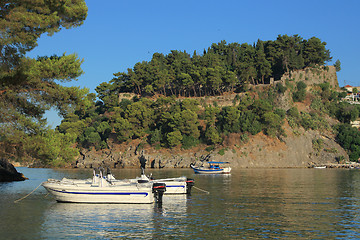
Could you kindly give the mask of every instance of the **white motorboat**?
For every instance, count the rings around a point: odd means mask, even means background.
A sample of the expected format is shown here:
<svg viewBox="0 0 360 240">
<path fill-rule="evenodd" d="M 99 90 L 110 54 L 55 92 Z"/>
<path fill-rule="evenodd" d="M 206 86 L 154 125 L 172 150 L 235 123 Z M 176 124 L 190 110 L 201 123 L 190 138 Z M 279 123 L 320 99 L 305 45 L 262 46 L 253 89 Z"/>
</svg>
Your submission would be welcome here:
<svg viewBox="0 0 360 240">
<path fill-rule="evenodd" d="M 190 194 L 192 186 L 194 186 L 194 180 L 190 178 L 185 177 L 185 176 L 174 178 L 157 179 L 153 179 L 151 176 L 149 177 L 145 175 L 144 170 L 145 169 L 142 169 L 142 173 L 140 178 L 130 179 L 126 181 L 135 182 L 141 181 L 161 184 L 165 184 L 167 190 L 163 193 L 166 194 Z M 113 184 L 117 185 L 117 183 L 118 183 L 122 184 L 123 180 L 118 180 L 111 174 L 109 169 L 107 170 L 106 179 Z"/>
<path fill-rule="evenodd" d="M 208 163 L 208 166 L 203 166 L 205 165 L 198 166 L 190 165 L 196 174 L 229 174 L 231 171 L 231 167 L 229 166 L 229 162 L 222 162 L 210 161 L 206 163 Z M 228 166 L 223 166 L 225 164 Z"/>
<path fill-rule="evenodd" d="M 157 183 L 164 183 L 166 186 L 167 192 L 166 190 L 165 194 L 191 194 L 191 189 L 193 185 L 194 187 L 194 180 L 188 178 L 184 176 L 182 177 L 175 178 L 157 179 L 151 180 L 152 182 Z"/>
<path fill-rule="evenodd" d="M 166 190 L 165 184 L 152 182 L 143 180 L 134 181 L 128 180 L 118 180 L 115 184 L 102 175 L 102 171 L 97 175 L 94 170 L 94 175 L 92 179 L 82 180 L 64 178 L 61 180 L 51 179 L 41 184 L 45 189 L 55 197 L 57 201 L 62 202 L 85 203 L 146 203 L 161 202 L 163 194 Z"/>
</svg>

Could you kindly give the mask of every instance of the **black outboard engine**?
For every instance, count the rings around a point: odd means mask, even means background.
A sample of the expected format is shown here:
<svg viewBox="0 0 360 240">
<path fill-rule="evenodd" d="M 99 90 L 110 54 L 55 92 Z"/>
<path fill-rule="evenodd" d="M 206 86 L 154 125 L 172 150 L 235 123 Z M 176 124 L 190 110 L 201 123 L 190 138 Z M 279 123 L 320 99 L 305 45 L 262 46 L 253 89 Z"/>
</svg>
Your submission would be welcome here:
<svg viewBox="0 0 360 240">
<path fill-rule="evenodd" d="M 188 178 L 187 177 L 186 183 L 187 187 L 186 191 L 187 192 L 185 193 L 190 195 L 191 193 L 191 188 L 194 186 L 195 182 L 194 184 L 194 179 Z"/>
<path fill-rule="evenodd" d="M 163 195 L 166 190 L 166 184 L 164 183 L 153 183 L 153 187 L 152 190 L 155 196 L 157 203 L 162 203 L 162 199 Z"/>
</svg>

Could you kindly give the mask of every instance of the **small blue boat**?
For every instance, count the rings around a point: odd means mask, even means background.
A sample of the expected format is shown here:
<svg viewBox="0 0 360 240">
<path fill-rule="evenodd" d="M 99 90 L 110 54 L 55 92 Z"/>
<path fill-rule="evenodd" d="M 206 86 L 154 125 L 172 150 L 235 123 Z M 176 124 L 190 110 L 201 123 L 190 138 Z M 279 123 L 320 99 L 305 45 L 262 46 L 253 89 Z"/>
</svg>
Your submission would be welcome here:
<svg viewBox="0 0 360 240">
<path fill-rule="evenodd" d="M 190 165 L 196 174 L 229 174 L 231 170 L 231 167 L 228 165 L 231 163 L 227 162 L 222 162 L 210 161 L 206 163 L 208 163 L 208 166 L 198 166 Z"/>
</svg>

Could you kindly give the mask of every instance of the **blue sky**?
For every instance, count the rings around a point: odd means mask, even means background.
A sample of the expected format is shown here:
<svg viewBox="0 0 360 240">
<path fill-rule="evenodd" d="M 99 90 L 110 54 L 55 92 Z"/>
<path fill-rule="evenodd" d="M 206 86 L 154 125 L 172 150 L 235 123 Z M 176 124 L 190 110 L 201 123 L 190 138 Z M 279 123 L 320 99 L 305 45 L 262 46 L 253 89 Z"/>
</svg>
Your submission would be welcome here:
<svg viewBox="0 0 360 240">
<path fill-rule="evenodd" d="M 172 50 L 186 51 L 191 54 L 196 50 L 200 54 L 212 44 L 225 40 L 229 43 L 234 42 L 252 44 L 258 40 L 275 40 L 279 34 L 293 35 L 297 34 L 306 39 L 314 36 L 327 43 L 327 47 L 330 51 L 333 61 L 327 64 L 332 65 L 338 58 L 341 62 L 341 70 L 338 74 L 339 85 L 349 84 L 355 86 L 360 86 L 360 80 L 358 73 L 360 62 L 360 30 L 360 1 L 356 0 L 304 0 L 300 1 L 284 0 L 260 0 L 256 1 L 242 0 L 224 0 L 220 1 L 206 0 L 184 0 L 180 1 L 172 0 L 143 1 L 135 0 L 85 0 L 88 7 L 88 16 L 83 25 L 73 29 L 64 29 L 50 37 L 43 35 L 38 42 L 39 46 L 29 53 L 29 57 L 58 55 L 76 53 L 84 60 L 82 68 L 85 73 L 75 81 L 65 85 L 85 87 L 95 94 L 95 89 L 101 82 L 108 82 L 113 78 L 113 73 L 126 71 L 138 62 L 151 60 L 152 54 L 156 52 L 167 54 Z M 54 127 L 60 123 L 60 119 L 55 112 L 47 113 L 49 124 Z"/>
</svg>

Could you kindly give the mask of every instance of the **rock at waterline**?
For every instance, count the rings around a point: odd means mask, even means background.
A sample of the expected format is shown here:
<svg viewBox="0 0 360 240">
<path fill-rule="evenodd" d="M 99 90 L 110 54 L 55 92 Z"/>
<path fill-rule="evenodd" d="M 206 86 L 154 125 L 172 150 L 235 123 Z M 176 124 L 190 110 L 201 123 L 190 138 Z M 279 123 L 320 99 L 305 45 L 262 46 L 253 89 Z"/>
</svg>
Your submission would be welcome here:
<svg viewBox="0 0 360 240">
<path fill-rule="evenodd" d="M 24 174 L 17 172 L 17 171 L 14 166 L 5 159 L 1 158 L 0 159 L 0 182 L 22 181 L 28 179 L 22 175 Z"/>
</svg>

